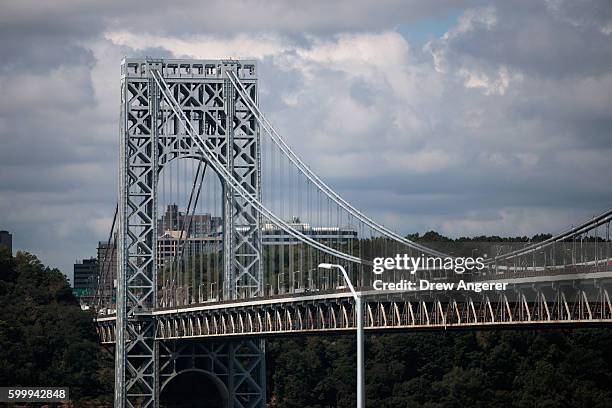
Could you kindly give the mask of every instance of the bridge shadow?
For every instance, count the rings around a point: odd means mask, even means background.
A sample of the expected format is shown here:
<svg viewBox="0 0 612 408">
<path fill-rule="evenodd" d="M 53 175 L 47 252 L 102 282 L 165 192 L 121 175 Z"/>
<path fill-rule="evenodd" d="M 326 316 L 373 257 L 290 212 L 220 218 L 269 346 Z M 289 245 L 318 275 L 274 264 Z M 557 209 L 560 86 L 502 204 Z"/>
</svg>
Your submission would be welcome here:
<svg viewBox="0 0 612 408">
<path fill-rule="evenodd" d="M 202 407 L 209 408 L 224 408 L 228 405 L 224 392 L 206 373 L 199 371 L 190 371 L 179 374 L 168 382 L 161 392 L 160 399 L 160 408 L 198 408 Z"/>
</svg>

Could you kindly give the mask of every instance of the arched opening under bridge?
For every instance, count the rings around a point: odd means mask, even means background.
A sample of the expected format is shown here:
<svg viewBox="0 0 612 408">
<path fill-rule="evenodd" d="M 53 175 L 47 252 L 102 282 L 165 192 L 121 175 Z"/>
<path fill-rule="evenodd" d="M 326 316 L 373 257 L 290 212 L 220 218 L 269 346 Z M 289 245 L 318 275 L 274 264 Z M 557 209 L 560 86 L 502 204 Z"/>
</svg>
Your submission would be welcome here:
<svg viewBox="0 0 612 408">
<path fill-rule="evenodd" d="M 162 388 L 160 394 L 160 407 L 165 408 L 223 408 L 227 407 L 227 391 L 223 383 L 217 378 L 205 371 L 201 370 L 188 370 L 177 375 L 170 379 Z"/>
</svg>

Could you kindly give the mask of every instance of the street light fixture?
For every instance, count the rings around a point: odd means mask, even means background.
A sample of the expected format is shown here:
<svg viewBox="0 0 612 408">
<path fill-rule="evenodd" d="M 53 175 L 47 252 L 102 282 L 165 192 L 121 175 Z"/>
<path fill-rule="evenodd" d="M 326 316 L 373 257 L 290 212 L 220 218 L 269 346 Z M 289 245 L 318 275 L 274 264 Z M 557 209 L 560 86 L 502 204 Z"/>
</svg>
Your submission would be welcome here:
<svg viewBox="0 0 612 408">
<path fill-rule="evenodd" d="M 357 408 L 365 408 L 365 381 L 364 358 L 364 336 L 363 321 L 362 300 L 361 295 L 356 292 L 354 287 L 348 276 L 347 272 L 342 265 L 326 263 L 322 263 L 317 266 L 324 269 L 331 269 L 335 268 L 341 271 L 355 301 L 356 308 L 357 330 Z"/>
</svg>

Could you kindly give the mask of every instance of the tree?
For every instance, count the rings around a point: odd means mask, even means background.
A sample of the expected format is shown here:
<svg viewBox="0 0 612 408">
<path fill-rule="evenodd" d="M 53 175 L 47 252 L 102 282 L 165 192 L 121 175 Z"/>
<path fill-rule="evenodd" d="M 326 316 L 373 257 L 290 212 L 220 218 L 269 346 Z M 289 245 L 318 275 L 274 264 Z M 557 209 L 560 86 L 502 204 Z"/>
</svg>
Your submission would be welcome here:
<svg viewBox="0 0 612 408">
<path fill-rule="evenodd" d="M 98 343 L 91 314 L 81 309 L 71 290 L 66 278 L 59 270 L 46 267 L 32 254 L 20 252 L 14 257 L 0 246 L 0 351 L 0 384 L 7 386 L 69 386 L 71 399 L 79 406 L 109 406 L 112 393 L 112 358 Z"/>
</svg>

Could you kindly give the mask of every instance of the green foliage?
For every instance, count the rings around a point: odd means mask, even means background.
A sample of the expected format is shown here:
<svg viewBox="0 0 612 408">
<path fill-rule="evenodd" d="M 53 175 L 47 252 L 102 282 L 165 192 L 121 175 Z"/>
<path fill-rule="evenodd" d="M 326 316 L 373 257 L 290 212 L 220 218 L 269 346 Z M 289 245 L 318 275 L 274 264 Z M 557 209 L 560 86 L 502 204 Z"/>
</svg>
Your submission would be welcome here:
<svg viewBox="0 0 612 408">
<path fill-rule="evenodd" d="M 550 329 L 545 330 L 414 333 L 368 335 L 366 346 L 366 393 L 368 406 L 382 408 L 421 407 L 428 408 L 491 407 L 507 408 L 547 407 L 612 407 L 612 331 L 608 329 Z M 58 270 L 47 268 L 33 255 L 19 252 L 15 258 L 0 246 L 0 385 L 45 386 L 68 386 L 77 407 L 111 406 L 113 366 L 112 357 L 98 345 L 90 314 L 80 309 L 64 277 Z M 355 406 L 355 341 L 352 335 L 331 335 L 323 337 L 281 338 L 267 342 L 268 394 L 272 408 L 322 408 Z M 443 237 L 435 237 L 441 243 L 447 242 Z M 195 262 L 209 262 L 205 257 Z"/>
<path fill-rule="evenodd" d="M 605 329 L 553 329 L 537 331 L 505 331 L 410 333 L 368 336 L 366 346 L 366 405 L 381 408 L 415 407 L 432 408 L 488 407 L 512 408 L 535 407 L 612 407 L 612 331 Z M 330 337 L 272 340 L 267 345 L 271 406 L 279 408 L 300 407 L 314 408 L 355 406 L 355 343 L 352 336 Z"/>
<path fill-rule="evenodd" d="M 112 357 L 99 346 L 91 315 L 81 309 L 71 290 L 65 277 L 60 271 L 46 267 L 32 254 L 19 252 L 14 257 L 0 246 L 0 351 L 0 384 L 4 386 L 69 386 L 72 400 L 79 406 L 108 406 L 112 393 Z"/>
</svg>

